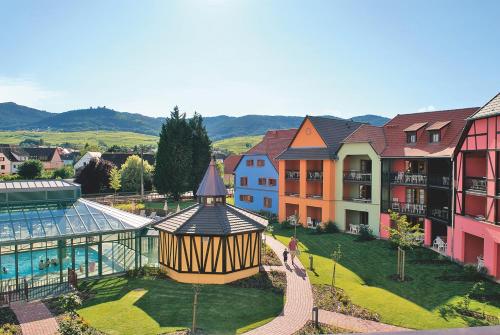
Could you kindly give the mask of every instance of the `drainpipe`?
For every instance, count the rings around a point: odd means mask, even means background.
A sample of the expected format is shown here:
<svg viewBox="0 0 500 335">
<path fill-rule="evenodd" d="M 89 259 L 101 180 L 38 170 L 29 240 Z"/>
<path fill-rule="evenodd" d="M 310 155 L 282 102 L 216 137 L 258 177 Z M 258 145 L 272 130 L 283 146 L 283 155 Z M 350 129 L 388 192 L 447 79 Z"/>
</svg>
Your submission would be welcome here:
<svg viewBox="0 0 500 335">
<path fill-rule="evenodd" d="M 452 174 L 451 183 L 452 189 L 451 206 L 451 214 L 450 212 L 451 218 L 451 225 L 452 229 L 451 234 L 451 258 L 454 262 L 454 224 L 455 198 L 455 160 L 453 154 L 451 159 L 452 167 Z"/>
</svg>

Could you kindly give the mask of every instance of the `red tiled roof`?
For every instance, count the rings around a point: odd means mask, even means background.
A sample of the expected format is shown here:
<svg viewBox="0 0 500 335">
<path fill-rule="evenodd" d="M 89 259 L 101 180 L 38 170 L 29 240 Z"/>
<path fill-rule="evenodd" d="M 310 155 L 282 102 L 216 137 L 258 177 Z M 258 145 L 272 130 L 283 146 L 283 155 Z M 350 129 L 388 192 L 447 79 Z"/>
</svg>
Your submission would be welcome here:
<svg viewBox="0 0 500 335">
<path fill-rule="evenodd" d="M 453 153 L 454 149 L 458 142 L 462 131 L 466 124 L 466 120 L 478 110 L 478 107 L 460 109 L 408 114 L 398 115 L 386 124 L 383 127 L 386 143 L 386 147 L 381 156 L 386 157 L 421 157 L 425 156 L 436 157 L 450 157 Z M 447 127 L 443 128 L 442 137 L 440 143 L 429 143 L 429 132 L 425 129 L 420 129 L 417 133 L 417 143 L 409 144 L 406 141 L 406 134 L 404 130 L 414 124 L 427 122 L 433 125 L 438 122 L 443 122 L 450 121 Z"/>
<path fill-rule="evenodd" d="M 446 126 L 451 122 L 449 121 L 438 121 L 434 123 L 425 129 L 428 131 L 433 130 L 439 130 Z"/>
<path fill-rule="evenodd" d="M 274 165 L 277 170 L 278 168 L 278 162 L 276 159 L 277 156 L 283 152 L 287 148 L 294 137 L 298 129 L 292 128 L 294 129 L 278 130 L 269 130 L 265 135 L 262 141 L 249 150 L 248 149 L 247 154 L 266 154 Z"/>
<path fill-rule="evenodd" d="M 427 125 L 427 122 L 418 122 L 420 123 L 415 123 L 411 125 L 404 129 L 405 132 L 412 132 L 417 131 L 424 126 Z"/>
<path fill-rule="evenodd" d="M 361 126 L 348 137 L 346 139 L 343 143 L 370 143 L 374 150 L 380 155 L 385 148 L 386 144 L 385 136 L 383 127 L 379 127 L 366 124 L 364 124 Z"/>
<path fill-rule="evenodd" d="M 231 155 L 227 157 L 226 158 L 223 163 L 224 165 L 224 174 L 233 174 L 235 169 L 235 168 L 241 159 L 242 155 Z"/>
</svg>

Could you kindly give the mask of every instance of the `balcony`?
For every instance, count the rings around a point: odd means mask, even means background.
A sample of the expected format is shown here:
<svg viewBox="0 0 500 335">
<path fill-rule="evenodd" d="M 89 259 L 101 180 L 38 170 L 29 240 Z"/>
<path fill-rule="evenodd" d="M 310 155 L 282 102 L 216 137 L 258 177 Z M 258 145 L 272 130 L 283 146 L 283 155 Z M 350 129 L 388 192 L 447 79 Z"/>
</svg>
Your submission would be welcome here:
<svg viewBox="0 0 500 335">
<path fill-rule="evenodd" d="M 372 199 L 371 198 L 357 197 L 344 197 L 343 201 L 349 201 L 363 203 L 371 203 Z"/>
<path fill-rule="evenodd" d="M 423 174 L 413 173 L 395 172 L 397 173 L 391 173 L 390 176 L 390 181 L 392 184 L 411 185 L 420 185 L 425 186 L 427 183 L 427 175 Z"/>
<path fill-rule="evenodd" d="M 291 192 L 285 192 L 285 196 L 295 197 L 299 197 L 300 195 L 299 193 Z"/>
<path fill-rule="evenodd" d="M 442 187 L 449 188 L 451 184 L 449 176 L 428 176 L 429 185 L 437 187 Z"/>
<path fill-rule="evenodd" d="M 321 199 L 323 198 L 322 195 L 323 194 L 306 194 L 306 197 L 310 199 Z"/>
<path fill-rule="evenodd" d="M 448 222 L 450 217 L 450 211 L 448 207 L 443 207 L 441 208 L 435 208 L 429 209 L 429 217 L 444 221 Z"/>
<path fill-rule="evenodd" d="M 371 179 L 372 175 L 371 172 L 366 172 L 353 170 L 343 171 L 343 177 L 344 181 L 355 182 L 371 183 Z"/>
<path fill-rule="evenodd" d="M 464 190 L 475 193 L 485 194 L 486 193 L 487 185 L 486 177 L 466 177 L 465 180 L 464 186 Z"/>
<path fill-rule="evenodd" d="M 285 173 L 285 179 L 288 180 L 299 180 L 300 178 L 300 172 L 297 170 L 286 170 Z"/>
<path fill-rule="evenodd" d="M 307 180 L 310 181 L 322 181 L 323 179 L 323 171 L 307 171 Z"/>
<path fill-rule="evenodd" d="M 426 205 L 422 204 L 408 203 L 396 201 L 391 201 L 389 209 L 390 209 L 395 212 L 396 212 L 407 215 L 424 216 L 426 215 L 427 209 Z"/>
</svg>

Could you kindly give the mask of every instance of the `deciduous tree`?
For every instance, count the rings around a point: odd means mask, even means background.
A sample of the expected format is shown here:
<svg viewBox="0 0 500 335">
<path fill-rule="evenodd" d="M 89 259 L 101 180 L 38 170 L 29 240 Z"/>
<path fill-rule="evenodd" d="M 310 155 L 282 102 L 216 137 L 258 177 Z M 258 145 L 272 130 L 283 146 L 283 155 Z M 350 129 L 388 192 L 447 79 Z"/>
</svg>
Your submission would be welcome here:
<svg viewBox="0 0 500 335">
<path fill-rule="evenodd" d="M 119 173 L 121 176 L 121 187 L 123 191 L 130 192 L 140 192 L 141 186 L 141 159 L 138 155 L 133 155 L 128 157 L 126 161 L 122 166 Z M 145 159 L 143 163 L 144 169 L 144 180 L 145 190 L 150 190 L 152 185 L 152 178 L 153 168 Z"/>
<path fill-rule="evenodd" d="M 80 171 L 75 180 L 75 182 L 81 184 L 81 188 L 83 193 L 87 194 L 92 193 L 99 193 L 109 189 L 109 186 L 111 170 L 115 167 L 111 162 L 94 158 Z"/>
<path fill-rule="evenodd" d="M 38 178 L 42 175 L 43 169 L 43 165 L 41 161 L 37 160 L 27 160 L 19 166 L 18 171 L 18 173 L 21 179 L 33 179 Z"/>
</svg>

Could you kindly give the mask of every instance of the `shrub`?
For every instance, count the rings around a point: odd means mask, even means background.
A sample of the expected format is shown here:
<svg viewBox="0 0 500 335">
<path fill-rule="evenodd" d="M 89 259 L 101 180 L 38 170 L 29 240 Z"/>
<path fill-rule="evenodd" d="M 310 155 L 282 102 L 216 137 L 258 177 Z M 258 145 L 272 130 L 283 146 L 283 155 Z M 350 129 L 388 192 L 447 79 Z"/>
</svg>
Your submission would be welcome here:
<svg viewBox="0 0 500 335">
<path fill-rule="evenodd" d="M 74 293 L 68 293 L 70 294 L 62 295 L 59 299 L 59 303 L 62 309 L 67 312 L 71 314 L 76 314 L 76 310 L 82 305 L 82 301 L 78 294 Z"/>
<path fill-rule="evenodd" d="M 371 227 L 367 225 L 360 225 L 359 235 L 357 239 L 359 241 L 370 241 L 376 238 L 373 236 Z"/>
<path fill-rule="evenodd" d="M 8 323 L 4 323 L 6 324 L 0 325 L 0 335 L 21 335 L 22 333 L 19 326 L 12 324 Z"/>
<path fill-rule="evenodd" d="M 27 160 L 19 166 L 18 171 L 19 176 L 23 179 L 33 179 L 37 178 L 41 176 L 43 171 L 43 166 L 41 161 L 37 160 Z"/>
<path fill-rule="evenodd" d="M 103 334 L 90 326 L 80 317 L 76 315 L 66 315 L 60 319 L 59 324 L 59 328 L 58 330 L 61 335 L 98 335 Z"/>
<path fill-rule="evenodd" d="M 340 231 L 337 225 L 337 224 L 330 220 L 325 223 L 323 223 L 325 232 L 330 233 L 339 233 Z"/>
<path fill-rule="evenodd" d="M 280 227 L 283 229 L 291 229 L 293 227 L 288 220 L 285 220 L 280 223 Z"/>
<path fill-rule="evenodd" d="M 465 264 L 463 268 L 463 272 L 466 279 L 469 280 L 474 280 L 481 277 L 485 272 L 484 268 L 482 268 L 479 270 L 477 269 L 477 265 L 473 264 Z"/>
</svg>

